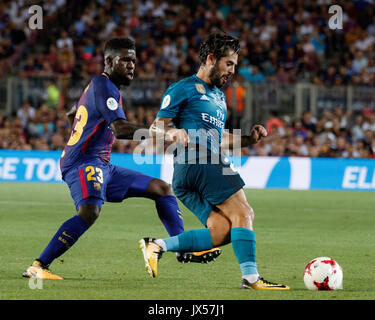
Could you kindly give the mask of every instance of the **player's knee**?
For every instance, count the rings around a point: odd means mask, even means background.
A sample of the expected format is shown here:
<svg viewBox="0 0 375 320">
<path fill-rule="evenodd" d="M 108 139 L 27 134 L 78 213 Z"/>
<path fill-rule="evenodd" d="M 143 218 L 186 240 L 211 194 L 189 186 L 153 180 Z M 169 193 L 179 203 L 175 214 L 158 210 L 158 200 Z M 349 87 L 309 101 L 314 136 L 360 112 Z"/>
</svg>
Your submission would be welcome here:
<svg viewBox="0 0 375 320">
<path fill-rule="evenodd" d="M 255 217 L 254 211 L 250 205 L 246 204 L 244 207 L 244 213 L 242 214 L 246 215 L 246 216 L 249 220 L 251 225 L 251 227 L 254 221 L 254 217 Z"/>
<path fill-rule="evenodd" d="M 252 222 L 254 221 L 255 215 L 253 208 L 249 205 L 248 206 L 248 213 Z"/>
<path fill-rule="evenodd" d="M 231 215 L 231 219 L 232 225 L 237 226 L 242 226 L 248 228 L 252 228 L 253 223 L 254 219 L 254 212 L 250 205 L 246 204 L 241 204 L 238 206 L 238 210 L 236 210 L 235 214 Z"/>
<path fill-rule="evenodd" d="M 81 205 L 78 211 L 78 216 L 80 216 L 85 222 L 88 226 L 91 226 L 96 220 L 99 216 L 100 210 L 99 206 L 87 204 L 87 205 Z"/>
<path fill-rule="evenodd" d="M 171 185 L 161 180 L 155 180 L 153 188 L 153 193 L 155 197 L 161 197 L 166 196 L 173 195 L 173 191 L 172 190 Z"/>
<path fill-rule="evenodd" d="M 162 196 L 166 196 L 173 195 L 173 193 L 171 185 L 163 181 L 162 180 L 161 187 L 161 192 Z"/>
<path fill-rule="evenodd" d="M 171 185 L 167 183 L 163 182 L 163 187 L 162 185 L 161 190 L 162 196 L 166 196 L 173 195 L 173 193 Z"/>
</svg>

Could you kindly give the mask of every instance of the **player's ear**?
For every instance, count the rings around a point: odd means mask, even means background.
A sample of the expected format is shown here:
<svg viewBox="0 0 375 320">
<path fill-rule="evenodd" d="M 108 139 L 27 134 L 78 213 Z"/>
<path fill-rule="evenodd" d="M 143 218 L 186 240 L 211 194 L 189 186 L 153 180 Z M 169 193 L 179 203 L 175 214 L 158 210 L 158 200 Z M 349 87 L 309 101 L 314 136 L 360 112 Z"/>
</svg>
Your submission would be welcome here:
<svg viewBox="0 0 375 320">
<path fill-rule="evenodd" d="M 214 65 L 216 61 L 216 59 L 213 54 L 214 53 L 209 53 L 206 60 L 206 64 L 210 65 Z"/>
<path fill-rule="evenodd" d="M 109 57 L 108 55 L 105 59 L 105 64 L 106 66 L 110 71 L 113 67 L 113 57 L 109 55 Z"/>
</svg>

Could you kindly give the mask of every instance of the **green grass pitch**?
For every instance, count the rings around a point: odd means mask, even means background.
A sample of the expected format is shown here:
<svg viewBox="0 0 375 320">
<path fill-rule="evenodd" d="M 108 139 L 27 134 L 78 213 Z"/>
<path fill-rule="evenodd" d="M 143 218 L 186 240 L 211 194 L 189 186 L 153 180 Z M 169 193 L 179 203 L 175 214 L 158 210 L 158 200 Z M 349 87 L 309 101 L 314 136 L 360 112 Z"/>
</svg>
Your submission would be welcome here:
<svg viewBox="0 0 375 320">
<path fill-rule="evenodd" d="M 62 222 L 74 215 L 74 208 L 66 184 L 0 183 L 0 300 L 57 299 L 99 299 L 152 300 L 156 299 L 177 300 L 285 300 L 375 300 L 374 268 L 375 264 L 375 211 L 374 192 L 262 190 L 246 190 L 247 197 L 255 212 L 255 229 L 257 241 L 257 260 L 259 273 L 267 280 L 289 284 L 291 290 L 287 292 L 268 292 L 239 289 L 241 276 L 231 245 L 222 247 L 222 254 L 215 262 L 208 264 L 179 264 L 173 253 L 166 253 L 160 261 L 158 278 L 151 279 L 144 269 L 143 259 L 138 246 L 138 240 L 144 236 L 165 237 L 167 233 L 159 221 L 153 201 L 145 199 L 130 199 L 118 204 L 105 204 L 98 220 L 71 249 L 50 266 L 53 272 L 64 277 L 63 281 L 43 281 L 43 289 L 30 289 L 29 280 L 21 277 L 22 272 L 39 255 Z M 319 256 L 328 256 L 336 259 L 343 269 L 344 277 L 344 290 L 325 292 L 309 291 L 305 289 L 302 276 L 305 265 L 312 259 Z M 200 224 L 193 214 L 181 205 L 186 229 L 201 228 Z"/>
</svg>

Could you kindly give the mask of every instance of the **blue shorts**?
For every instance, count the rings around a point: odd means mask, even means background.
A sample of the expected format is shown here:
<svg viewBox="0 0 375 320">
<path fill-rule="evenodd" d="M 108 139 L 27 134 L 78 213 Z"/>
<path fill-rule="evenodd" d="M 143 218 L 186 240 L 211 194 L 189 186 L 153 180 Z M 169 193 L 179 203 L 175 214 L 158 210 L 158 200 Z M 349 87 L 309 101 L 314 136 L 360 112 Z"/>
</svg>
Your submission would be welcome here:
<svg viewBox="0 0 375 320">
<path fill-rule="evenodd" d="M 228 159 L 224 157 L 220 157 L 219 163 L 215 164 L 211 163 L 203 164 L 181 164 L 175 163 L 174 168 L 172 187 L 177 198 L 190 210 L 194 213 L 204 226 L 206 226 L 207 220 L 211 212 L 217 208 L 215 206 L 222 203 L 232 195 L 242 188 L 245 184 L 239 174 L 235 171 Z"/>
<path fill-rule="evenodd" d="M 154 178 L 139 172 L 110 164 L 106 164 L 100 161 L 93 161 L 84 163 L 77 167 L 71 169 L 64 174 L 63 180 L 67 183 L 77 211 L 82 204 L 96 204 L 101 207 L 104 202 L 120 202 L 129 197 L 143 197 L 149 184 Z"/>
</svg>

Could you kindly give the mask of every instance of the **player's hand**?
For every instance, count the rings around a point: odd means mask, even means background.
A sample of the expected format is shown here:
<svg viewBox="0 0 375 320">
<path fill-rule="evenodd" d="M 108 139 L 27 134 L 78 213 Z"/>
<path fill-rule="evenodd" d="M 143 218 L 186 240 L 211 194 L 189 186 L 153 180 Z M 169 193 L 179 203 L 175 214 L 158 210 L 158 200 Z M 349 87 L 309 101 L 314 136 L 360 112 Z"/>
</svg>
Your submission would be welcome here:
<svg viewBox="0 0 375 320">
<path fill-rule="evenodd" d="M 190 141 L 189 137 L 185 129 L 177 129 L 173 128 L 173 129 L 168 130 L 165 135 L 165 137 L 166 141 L 170 141 L 174 142 L 187 146 L 187 145 Z"/>
<path fill-rule="evenodd" d="M 250 135 L 253 140 L 253 144 L 254 144 L 260 141 L 261 139 L 262 138 L 267 136 L 267 130 L 261 125 L 255 125 L 251 130 Z"/>
</svg>

